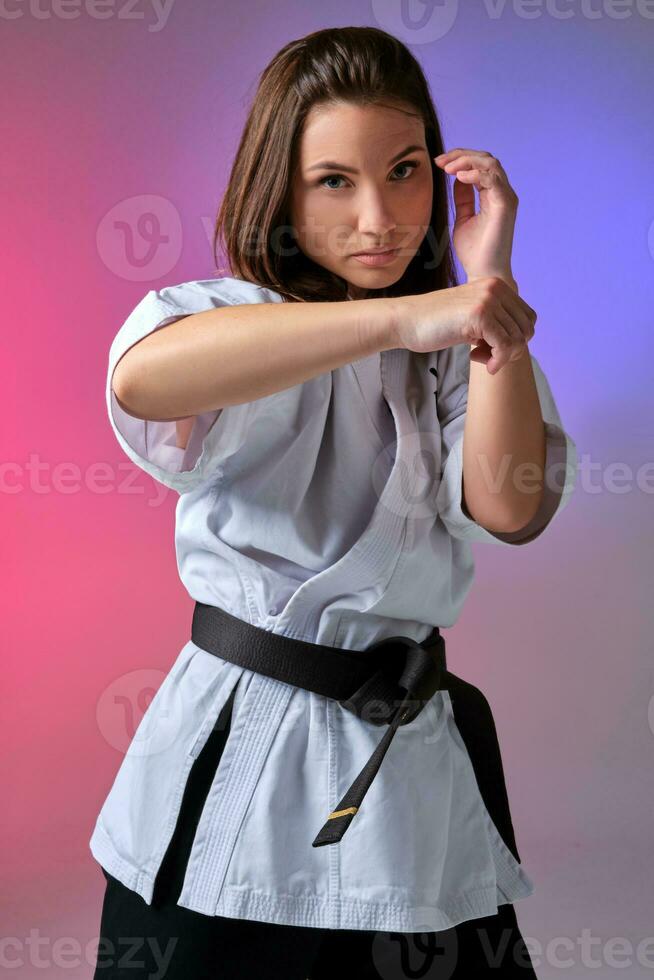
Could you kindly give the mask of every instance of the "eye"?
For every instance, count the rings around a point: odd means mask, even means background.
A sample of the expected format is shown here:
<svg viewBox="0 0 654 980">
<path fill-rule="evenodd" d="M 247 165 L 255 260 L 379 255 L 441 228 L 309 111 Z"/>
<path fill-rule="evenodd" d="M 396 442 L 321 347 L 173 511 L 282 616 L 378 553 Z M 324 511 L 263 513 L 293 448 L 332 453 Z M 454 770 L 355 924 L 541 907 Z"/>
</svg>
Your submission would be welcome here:
<svg viewBox="0 0 654 980">
<path fill-rule="evenodd" d="M 332 180 L 344 180 L 345 178 L 340 175 L 329 175 L 321 179 L 317 182 L 321 186 L 326 186 L 325 181 Z M 334 190 L 339 188 L 328 187 L 328 189 Z"/>
<path fill-rule="evenodd" d="M 402 182 L 406 181 L 411 172 L 420 166 L 419 162 L 414 160 L 407 160 L 396 165 L 393 172 L 394 172 L 403 167 L 409 168 L 409 174 L 394 181 L 395 182 Z M 338 187 L 328 186 L 325 181 L 336 180 L 345 180 L 346 178 L 338 174 L 332 174 L 319 179 L 318 185 L 327 187 L 330 190 L 336 190 L 341 189 Z"/>
<path fill-rule="evenodd" d="M 395 170 L 400 169 L 398 168 L 407 167 L 411 169 L 409 174 L 419 166 L 418 161 L 405 161 L 399 164 L 398 164 Z M 403 178 L 404 181 L 408 178 Z"/>
</svg>

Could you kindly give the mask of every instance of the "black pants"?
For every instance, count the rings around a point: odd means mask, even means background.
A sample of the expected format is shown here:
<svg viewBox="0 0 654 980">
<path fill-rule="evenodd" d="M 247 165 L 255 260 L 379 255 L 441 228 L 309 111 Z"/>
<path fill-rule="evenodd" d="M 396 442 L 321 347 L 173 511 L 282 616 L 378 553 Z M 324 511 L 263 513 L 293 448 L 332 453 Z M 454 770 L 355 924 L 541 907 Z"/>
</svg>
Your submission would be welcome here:
<svg viewBox="0 0 654 980">
<path fill-rule="evenodd" d="M 438 980 L 461 978 L 473 969 L 475 977 L 532 979 L 536 976 L 511 903 L 499 906 L 497 914 L 468 921 L 441 932 L 404 934 L 353 930 L 331 930 L 204 915 L 177 905 L 197 823 L 229 732 L 233 696 L 226 704 L 189 775 L 176 827 L 156 878 L 152 905 L 102 869 L 107 882 L 102 909 L 98 958 L 93 980 L 180 980 L 332 980 L 336 975 L 365 980 L 405 980 L 409 977 Z M 505 843 L 519 861 L 511 818 L 498 740 L 490 706 L 480 690 L 447 671 L 446 678 L 456 721 L 472 762 L 482 798 Z"/>
</svg>

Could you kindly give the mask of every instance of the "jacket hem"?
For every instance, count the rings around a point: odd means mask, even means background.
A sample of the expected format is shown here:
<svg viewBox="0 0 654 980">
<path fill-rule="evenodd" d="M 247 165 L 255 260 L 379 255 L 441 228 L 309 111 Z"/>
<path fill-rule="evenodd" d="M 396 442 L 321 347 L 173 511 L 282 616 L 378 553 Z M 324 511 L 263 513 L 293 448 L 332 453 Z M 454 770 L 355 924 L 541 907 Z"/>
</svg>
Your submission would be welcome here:
<svg viewBox="0 0 654 980">
<path fill-rule="evenodd" d="M 214 910 L 178 901 L 179 906 L 203 914 L 302 927 L 407 933 L 443 931 L 467 920 L 496 914 L 499 906 L 533 894 L 533 885 L 518 864 L 511 876 L 487 885 L 449 898 L 436 905 L 426 902 L 420 905 L 401 904 L 390 902 L 378 903 L 343 897 L 331 899 L 308 895 L 268 894 L 245 887 L 225 886 Z M 93 856 L 107 872 L 141 896 L 149 906 L 152 902 L 155 876 L 149 870 L 137 868 L 120 855 L 101 825 L 97 823 L 89 844 Z"/>
</svg>

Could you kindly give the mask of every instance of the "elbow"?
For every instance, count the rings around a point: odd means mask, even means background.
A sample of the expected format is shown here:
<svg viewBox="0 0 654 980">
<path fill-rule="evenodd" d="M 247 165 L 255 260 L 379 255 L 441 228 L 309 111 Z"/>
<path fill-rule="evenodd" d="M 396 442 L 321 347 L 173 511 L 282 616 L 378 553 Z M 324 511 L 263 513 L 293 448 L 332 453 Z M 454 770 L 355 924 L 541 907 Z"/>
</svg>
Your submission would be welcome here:
<svg viewBox="0 0 654 980">
<path fill-rule="evenodd" d="M 178 427 L 178 438 L 187 439 L 195 416 L 206 411 L 217 411 L 219 406 L 197 407 L 187 404 L 179 405 L 177 399 L 183 396 L 171 390 L 172 385 L 163 381 L 153 370 L 151 354 L 149 360 L 131 355 L 129 351 L 120 358 L 112 373 L 111 389 L 120 408 L 129 415 L 142 421 L 172 421 L 184 423 Z M 184 444 L 178 448 L 186 448 Z"/>
<path fill-rule="evenodd" d="M 114 369 L 111 378 L 111 389 L 121 403 L 121 404 L 127 404 L 127 382 L 126 373 L 124 367 L 124 357 L 119 360 Z"/>
<path fill-rule="evenodd" d="M 486 525 L 487 529 L 493 532 L 506 533 L 513 533 L 522 530 L 526 525 L 530 523 L 534 515 L 521 517 L 513 515 L 503 521 L 493 521 L 492 526 Z"/>
<path fill-rule="evenodd" d="M 134 384 L 133 373 L 127 358 L 124 354 L 113 369 L 111 380 L 111 388 L 121 408 L 130 415 L 144 420 L 147 416 L 139 412 L 138 399 L 138 386 Z"/>
<path fill-rule="evenodd" d="M 464 495 L 462 495 L 462 508 L 464 513 L 481 526 L 492 533 L 513 533 L 521 530 L 533 520 L 541 507 L 543 497 L 542 493 L 529 495 L 526 500 L 514 501 L 510 506 L 496 507 L 491 510 L 487 509 L 483 512 L 472 511 L 468 506 Z"/>
<path fill-rule="evenodd" d="M 531 495 L 527 500 L 518 502 L 504 512 L 498 519 L 493 521 L 493 526 L 487 529 L 502 533 L 512 533 L 520 531 L 532 522 L 540 510 L 543 498 L 542 490 L 540 494 Z"/>
<path fill-rule="evenodd" d="M 505 529 L 510 532 L 521 530 L 532 522 L 541 511 L 545 497 L 545 493 L 543 485 L 541 484 L 538 491 L 520 495 L 520 500 L 515 503 L 510 518 L 511 525 Z"/>
<path fill-rule="evenodd" d="M 131 416 L 140 420 L 155 421 L 160 419 L 159 408 L 148 395 L 148 386 L 145 382 L 146 376 L 142 370 L 138 370 L 138 365 L 128 352 L 120 358 L 113 371 L 111 382 L 111 389 L 121 409 Z"/>
</svg>

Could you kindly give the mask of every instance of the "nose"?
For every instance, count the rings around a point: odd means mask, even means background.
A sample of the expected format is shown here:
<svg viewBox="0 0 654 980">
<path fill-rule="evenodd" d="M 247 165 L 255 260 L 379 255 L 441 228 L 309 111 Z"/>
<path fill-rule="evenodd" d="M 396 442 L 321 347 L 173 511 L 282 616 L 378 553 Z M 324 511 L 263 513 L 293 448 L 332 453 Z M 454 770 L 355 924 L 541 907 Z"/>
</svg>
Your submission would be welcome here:
<svg viewBox="0 0 654 980">
<path fill-rule="evenodd" d="M 390 208 L 383 192 L 380 192 L 373 188 L 362 194 L 360 206 L 358 212 L 358 231 L 361 236 L 369 235 L 385 242 L 388 237 L 397 227 L 397 221 Z"/>
</svg>

